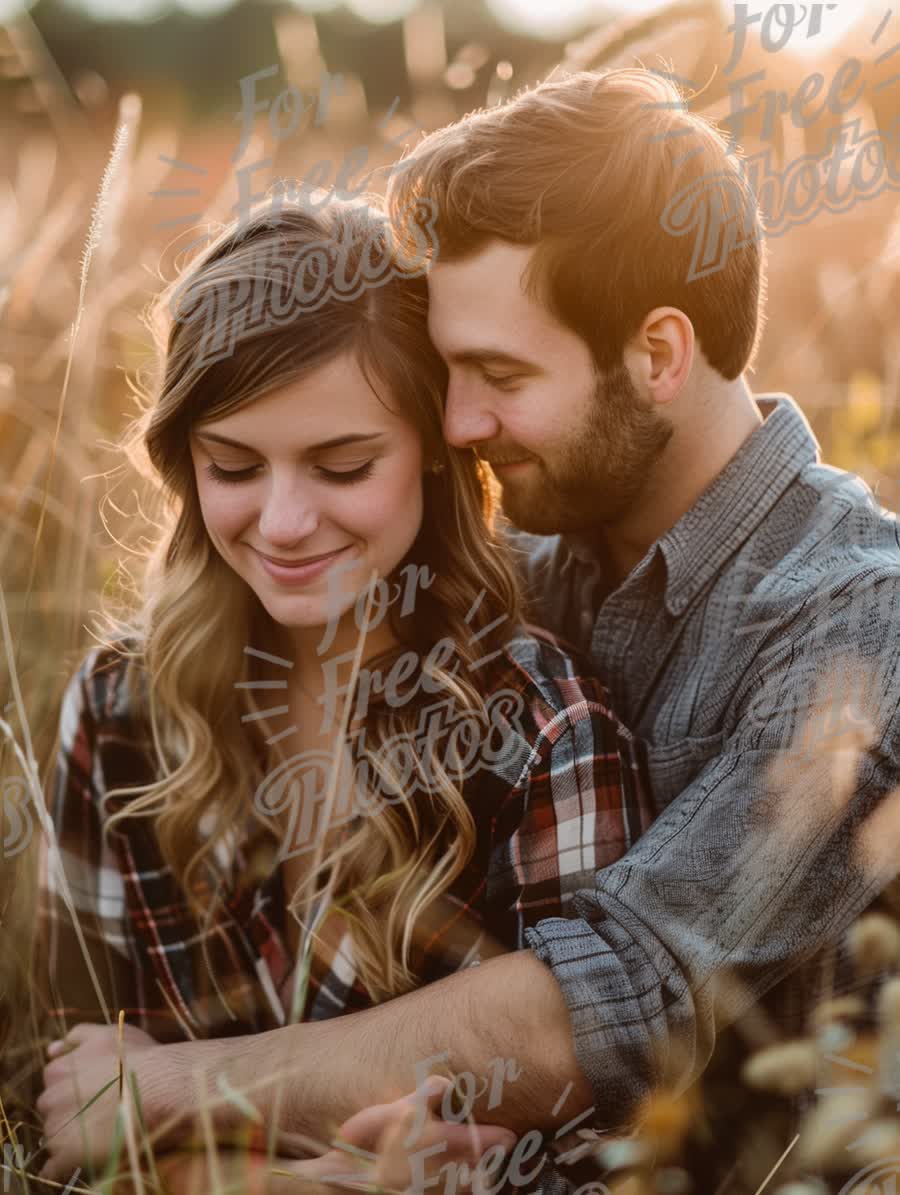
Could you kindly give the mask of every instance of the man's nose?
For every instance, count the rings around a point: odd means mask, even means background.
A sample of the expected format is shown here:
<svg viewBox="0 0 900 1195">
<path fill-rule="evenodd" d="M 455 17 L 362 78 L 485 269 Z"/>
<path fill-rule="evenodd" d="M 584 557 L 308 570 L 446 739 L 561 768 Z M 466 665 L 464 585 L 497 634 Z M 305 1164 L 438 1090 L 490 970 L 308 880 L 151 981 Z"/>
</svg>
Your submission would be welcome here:
<svg viewBox="0 0 900 1195">
<path fill-rule="evenodd" d="M 487 401 L 480 397 L 475 387 L 451 382 L 448 388 L 444 416 L 444 435 L 447 442 L 456 447 L 463 448 L 496 438 L 500 430 L 500 424 Z"/>
<path fill-rule="evenodd" d="M 317 529 L 319 522 L 318 506 L 311 484 L 284 478 L 273 481 L 261 513 L 259 523 L 260 533 L 268 544 L 275 548 L 287 549 L 309 536 Z"/>
</svg>

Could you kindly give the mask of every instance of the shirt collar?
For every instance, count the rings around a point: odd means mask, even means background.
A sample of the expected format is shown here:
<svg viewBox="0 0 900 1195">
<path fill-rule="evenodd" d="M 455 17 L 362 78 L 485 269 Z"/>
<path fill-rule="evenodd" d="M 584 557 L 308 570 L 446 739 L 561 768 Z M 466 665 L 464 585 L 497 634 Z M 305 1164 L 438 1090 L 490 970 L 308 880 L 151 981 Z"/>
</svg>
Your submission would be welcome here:
<svg viewBox="0 0 900 1195">
<path fill-rule="evenodd" d="M 668 612 L 674 616 L 681 614 L 695 594 L 713 579 L 725 562 L 753 532 L 803 469 L 818 458 L 819 447 L 808 421 L 794 400 L 786 394 L 778 393 L 755 396 L 764 419 L 689 510 L 651 548 L 635 571 L 644 567 L 649 558 L 660 552 L 665 559 L 667 575 L 665 599 Z M 562 538 L 576 559 L 598 565 L 596 542 L 587 534 L 569 534 Z"/>
</svg>

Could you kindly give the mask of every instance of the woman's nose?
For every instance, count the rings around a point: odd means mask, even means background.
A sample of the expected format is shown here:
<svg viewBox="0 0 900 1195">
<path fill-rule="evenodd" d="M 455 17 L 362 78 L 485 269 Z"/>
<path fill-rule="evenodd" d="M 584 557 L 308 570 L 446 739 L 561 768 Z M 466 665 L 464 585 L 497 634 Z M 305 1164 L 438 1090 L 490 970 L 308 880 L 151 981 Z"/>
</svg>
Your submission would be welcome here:
<svg viewBox="0 0 900 1195">
<path fill-rule="evenodd" d="M 286 548 L 310 536 L 319 526 L 319 513 L 317 505 L 308 486 L 274 483 L 271 488 L 260 516 L 259 525 L 261 535 L 271 547 Z"/>
</svg>

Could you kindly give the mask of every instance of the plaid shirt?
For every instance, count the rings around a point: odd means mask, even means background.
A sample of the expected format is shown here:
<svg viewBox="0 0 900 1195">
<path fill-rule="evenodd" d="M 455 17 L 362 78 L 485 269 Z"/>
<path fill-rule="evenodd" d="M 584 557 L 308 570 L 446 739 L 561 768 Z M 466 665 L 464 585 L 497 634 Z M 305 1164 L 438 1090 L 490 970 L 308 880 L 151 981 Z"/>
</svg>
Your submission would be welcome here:
<svg viewBox="0 0 900 1195">
<path fill-rule="evenodd" d="M 157 778 L 149 728 L 130 710 L 122 656 L 104 647 L 91 650 L 67 685 L 62 704 L 58 753 L 47 802 L 79 923 L 112 1018 L 124 1008 L 126 1019 L 162 1041 L 228 1036 L 274 1029 L 289 1019 L 298 974 L 285 939 L 287 899 L 273 836 L 258 825 L 233 844 L 231 860 L 216 847 L 225 878 L 224 917 L 201 929 L 161 854 L 150 818 L 125 818 L 103 838 L 104 812 L 99 801 L 111 787 L 148 783 Z M 428 921 L 427 933 L 414 954 L 416 974 L 425 984 L 475 961 L 479 954 L 527 947 L 524 931 L 543 918 L 565 915 L 575 891 L 593 884 L 596 872 L 621 857 L 654 819 L 641 747 L 609 709 L 604 688 L 554 642 L 522 632 L 509 642 L 493 674 L 487 699 L 505 689 L 522 698 L 507 754 L 492 767 L 482 765 L 464 784 L 463 794 L 477 827 L 474 854 Z M 78 1021 L 104 1021 L 44 840 L 41 859 L 41 935 L 51 1026 L 60 1033 Z M 326 946 L 316 949 L 298 1020 L 322 1019 L 369 1007 L 371 1000 L 355 969 L 350 936 L 334 912 L 318 927 Z"/>
</svg>

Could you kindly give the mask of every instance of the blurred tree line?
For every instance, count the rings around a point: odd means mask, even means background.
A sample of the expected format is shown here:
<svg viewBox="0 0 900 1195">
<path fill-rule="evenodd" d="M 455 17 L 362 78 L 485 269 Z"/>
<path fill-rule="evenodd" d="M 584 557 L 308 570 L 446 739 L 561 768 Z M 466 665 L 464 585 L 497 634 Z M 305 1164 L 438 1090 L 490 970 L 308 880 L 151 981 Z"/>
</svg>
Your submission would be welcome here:
<svg viewBox="0 0 900 1195">
<path fill-rule="evenodd" d="M 139 89 L 151 109 L 154 95 L 163 106 L 166 92 L 175 90 L 198 122 L 226 115 L 235 105 L 235 81 L 281 58 L 275 28 L 277 15 L 297 13 L 300 7 L 287 0 L 240 0 L 227 10 L 207 17 L 195 16 L 175 6 L 157 18 L 139 21 L 122 19 L 100 21 L 64 0 L 38 0 L 29 15 L 68 84 L 75 90 L 101 87 L 113 99 L 126 90 Z M 514 33 L 498 24 L 483 0 L 430 0 L 432 7 L 441 7 L 448 63 L 472 46 L 478 49 L 466 59 L 473 66 L 466 86 L 457 88 L 459 113 L 484 104 L 496 62 L 509 62 L 518 81 L 541 76 L 562 58 L 565 43 Z M 329 72 L 352 74 L 362 81 L 369 111 L 387 108 L 398 96 L 401 107 L 407 106 L 415 89 L 409 75 L 403 20 L 373 24 L 340 7 L 313 15 L 320 52 Z M 6 102 L 21 80 L 0 77 L 0 102 Z"/>
</svg>

